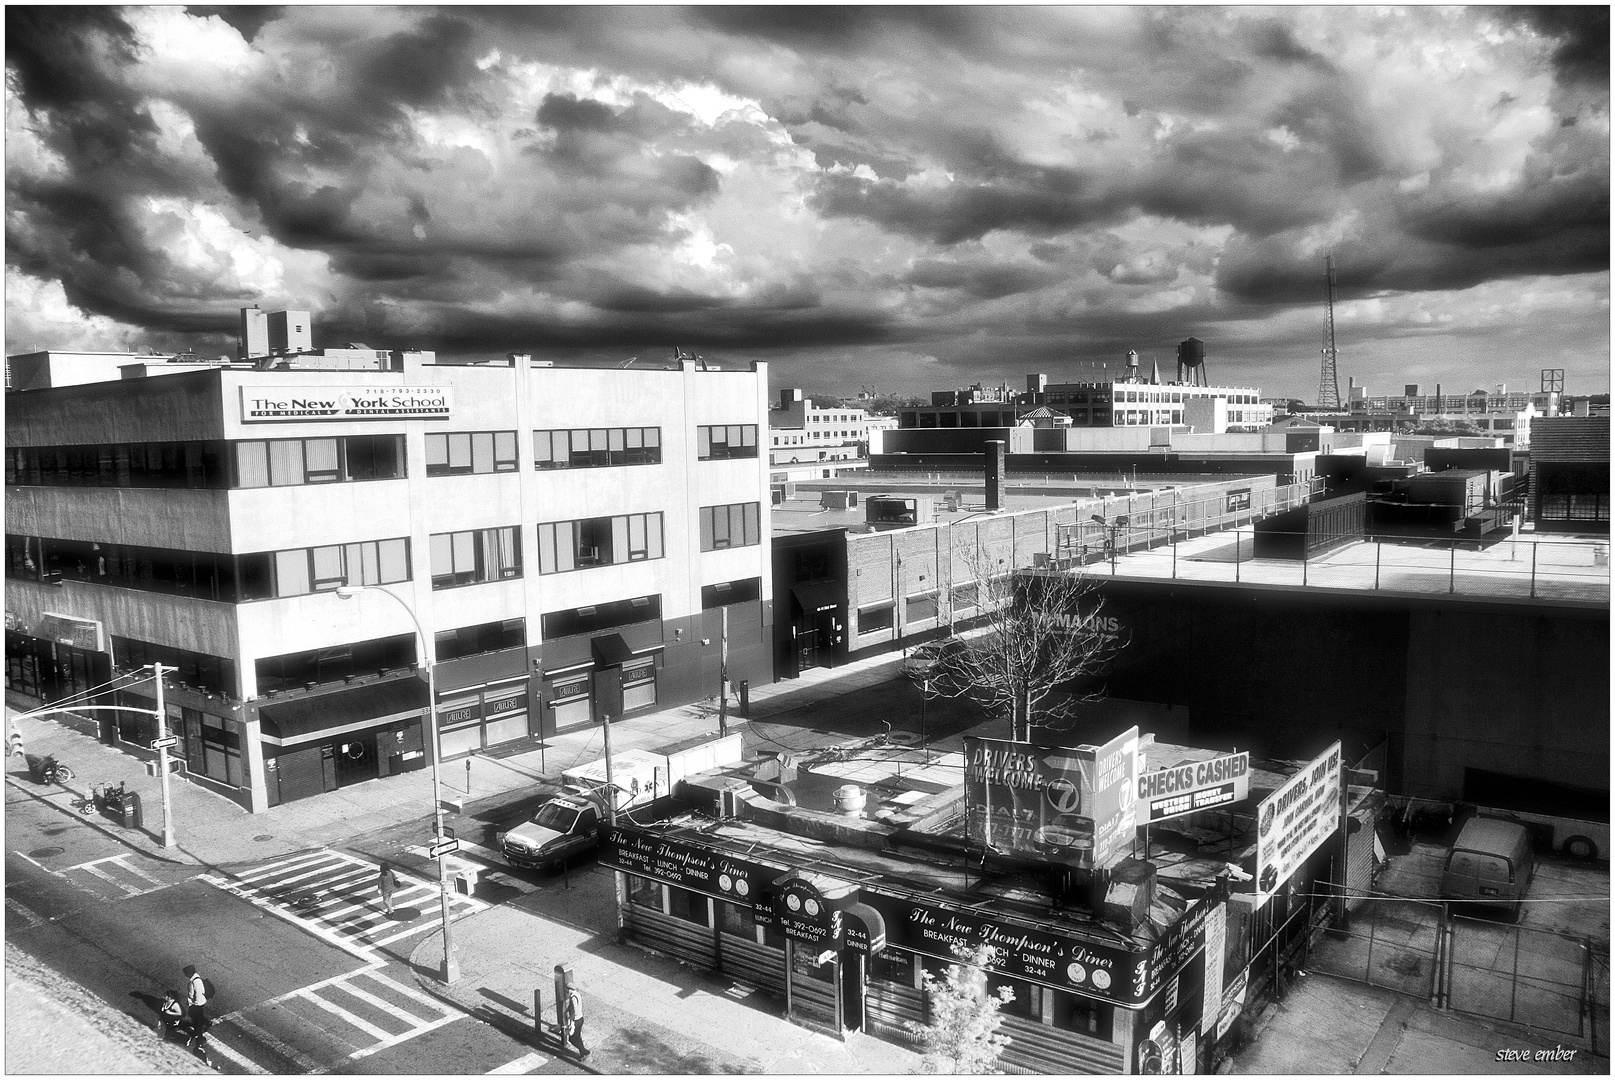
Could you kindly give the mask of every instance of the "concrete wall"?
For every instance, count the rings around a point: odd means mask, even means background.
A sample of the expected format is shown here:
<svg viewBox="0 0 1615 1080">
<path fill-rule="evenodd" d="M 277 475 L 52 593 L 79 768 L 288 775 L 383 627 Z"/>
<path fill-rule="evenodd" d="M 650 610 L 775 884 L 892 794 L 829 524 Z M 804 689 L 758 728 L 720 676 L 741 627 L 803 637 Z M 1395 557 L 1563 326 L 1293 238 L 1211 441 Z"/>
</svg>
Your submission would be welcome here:
<svg viewBox="0 0 1615 1080">
<path fill-rule="evenodd" d="M 1433 798 L 1460 798 L 1465 767 L 1607 791 L 1609 754 L 1608 610 L 1588 606 L 1428 598 L 1206 583 L 1104 581 L 1099 588 L 1127 643 L 1103 683 L 1111 696 L 1189 708 L 1191 735 L 1203 746 L 1234 746 L 1277 758 L 1304 754 L 1321 736 L 1341 738 L 1349 753 L 1391 738 L 1393 790 Z"/>
</svg>

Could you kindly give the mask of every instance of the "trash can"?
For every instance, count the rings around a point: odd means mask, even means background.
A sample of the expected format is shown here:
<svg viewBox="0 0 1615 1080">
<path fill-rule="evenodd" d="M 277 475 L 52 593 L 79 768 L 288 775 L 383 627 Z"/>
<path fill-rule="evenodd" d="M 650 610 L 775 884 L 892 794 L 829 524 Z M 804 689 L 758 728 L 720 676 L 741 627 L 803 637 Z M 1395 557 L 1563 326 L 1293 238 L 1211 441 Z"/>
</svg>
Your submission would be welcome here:
<svg viewBox="0 0 1615 1080">
<path fill-rule="evenodd" d="M 140 828 L 143 823 L 143 818 L 140 797 L 136 792 L 126 792 L 121 799 L 120 814 L 120 823 L 125 828 Z"/>
</svg>

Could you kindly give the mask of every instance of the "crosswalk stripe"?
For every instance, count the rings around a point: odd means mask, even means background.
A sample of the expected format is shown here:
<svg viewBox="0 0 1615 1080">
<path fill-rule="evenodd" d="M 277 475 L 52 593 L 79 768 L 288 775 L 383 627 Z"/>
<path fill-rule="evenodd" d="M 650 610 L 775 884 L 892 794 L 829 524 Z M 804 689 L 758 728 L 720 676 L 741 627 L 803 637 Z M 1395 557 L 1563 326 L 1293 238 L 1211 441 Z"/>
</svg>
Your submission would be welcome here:
<svg viewBox="0 0 1615 1080">
<path fill-rule="evenodd" d="M 205 1041 L 212 1052 L 216 1052 L 235 1063 L 250 1074 L 257 1075 L 268 1075 L 268 1070 L 261 1067 L 222 1041 L 216 1038 L 210 1038 Z"/>
<path fill-rule="evenodd" d="M 354 985 L 352 980 L 334 985 L 333 989 L 338 989 L 350 995 L 398 1018 L 413 1026 L 428 1022 L 428 1018 L 418 1016 L 393 1004 L 378 996 L 361 989 Z"/>
<path fill-rule="evenodd" d="M 322 1070 L 324 1067 L 320 1062 L 285 1042 L 244 1016 L 237 1014 L 230 1018 L 230 1022 L 239 1028 L 257 1042 L 267 1047 L 296 1065 L 307 1074 Z"/>
<path fill-rule="evenodd" d="M 130 859 L 130 855 L 119 856 L 120 861 L 119 865 L 130 872 L 154 885 L 162 886 L 163 882 L 159 879 L 154 877 L 135 866 L 132 861 L 124 861 Z"/>
<path fill-rule="evenodd" d="M 75 868 L 107 882 L 122 890 L 127 895 L 133 895 L 143 891 L 126 883 L 119 881 L 96 865 L 92 864 L 86 864 Z"/>
<path fill-rule="evenodd" d="M 368 1056 L 434 1030 L 458 1019 L 465 1014 L 457 1012 L 442 1017 L 416 1028 L 391 1037 L 374 1046 L 361 1049 L 350 1055 L 351 1060 Z"/>
<path fill-rule="evenodd" d="M 549 1059 L 537 1053 L 529 1053 L 502 1066 L 497 1067 L 488 1071 L 487 1075 L 524 1075 L 532 1072 L 547 1063 Z"/>
<path fill-rule="evenodd" d="M 12 897 L 8 896 L 5 899 L 5 909 L 14 911 L 27 922 L 30 928 L 43 925 L 46 920 L 41 917 Z"/>
<path fill-rule="evenodd" d="M 236 880 L 244 883 L 256 881 L 270 877 L 299 865 L 306 865 L 316 861 L 322 861 L 330 855 L 328 851 L 320 850 L 265 865 L 254 867 L 251 873 L 234 875 Z"/>
<path fill-rule="evenodd" d="M 314 993 L 305 992 L 298 995 L 304 999 L 333 1014 L 377 1039 L 385 1041 L 392 1037 L 392 1033 L 384 1030 Z"/>
<path fill-rule="evenodd" d="M 329 872 L 331 864 L 327 863 L 319 866 L 313 870 L 290 877 L 285 877 L 277 879 L 274 884 L 275 888 L 283 887 L 299 881 L 317 877 Z"/>
<path fill-rule="evenodd" d="M 433 998 L 414 988 L 398 982 L 384 975 L 378 969 L 363 973 L 374 981 L 384 983 L 396 993 L 438 1010 L 446 1014 L 453 1013 L 453 1009 L 437 999 Z"/>
</svg>

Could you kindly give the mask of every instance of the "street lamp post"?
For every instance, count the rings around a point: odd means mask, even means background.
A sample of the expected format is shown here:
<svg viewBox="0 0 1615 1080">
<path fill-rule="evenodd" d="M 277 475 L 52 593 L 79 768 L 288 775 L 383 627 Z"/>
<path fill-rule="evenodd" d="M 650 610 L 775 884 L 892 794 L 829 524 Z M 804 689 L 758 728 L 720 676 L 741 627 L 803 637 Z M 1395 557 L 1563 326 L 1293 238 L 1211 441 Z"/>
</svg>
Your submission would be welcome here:
<svg viewBox="0 0 1615 1080">
<path fill-rule="evenodd" d="M 428 726 L 431 742 L 431 756 L 430 760 L 434 819 L 434 848 L 444 843 L 445 837 L 439 766 L 440 749 L 436 708 L 435 669 L 432 644 L 413 609 L 402 597 L 385 589 L 367 586 L 341 586 L 335 591 L 342 600 L 352 599 L 365 592 L 373 592 L 388 596 L 401 606 L 413 624 L 421 640 L 421 657 L 426 669 L 428 688 Z M 443 947 L 442 981 L 446 984 L 457 982 L 459 975 L 459 963 L 452 944 L 450 903 L 451 895 L 446 866 L 440 854 L 434 857 L 439 882 Z"/>
</svg>

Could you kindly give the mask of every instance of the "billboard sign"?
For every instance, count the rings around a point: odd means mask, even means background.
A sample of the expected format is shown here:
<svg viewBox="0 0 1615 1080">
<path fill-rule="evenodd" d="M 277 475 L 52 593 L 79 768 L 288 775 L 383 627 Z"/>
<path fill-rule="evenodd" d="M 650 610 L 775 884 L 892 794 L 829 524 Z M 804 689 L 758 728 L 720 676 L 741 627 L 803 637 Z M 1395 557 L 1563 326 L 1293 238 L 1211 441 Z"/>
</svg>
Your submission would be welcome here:
<svg viewBox="0 0 1615 1080">
<path fill-rule="evenodd" d="M 1143 821 L 1153 822 L 1184 815 L 1246 799 L 1249 794 L 1249 752 L 1239 753 L 1142 773 L 1138 777 L 1138 801 L 1147 809 L 1139 812 Z"/>
<path fill-rule="evenodd" d="M 973 737 L 966 737 L 966 796 L 972 840 L 996 850 L 1041 856 L 1080 868 L 1109 867 L 1131 847 L 1136 823 L 1135 783 L 1138 770 L 1138 729 L 1134 726 L 1102 746 L 1060 747 Z"/>
<path fill-rule="evenodd" d="M 242 422 L 297 422 L 327 420 L 413 420 L 448 419 L 453 411 L 453 388 L 444 386 L 406 386 L 402 387 L 278 385 L 261 384 L 240 387 Z"/>
<path fill-rule="evenodd" d="M 1258 906 L 1266 903 L 1282 883 L 1291 877 L 1311 855 L 1327 842 L 1340 826 L 1341 808 L 1341 744 L 1337 741 L 1318 757 L 1305 765 L 1257 808 L 1258 830 L 1256 892 Z"/>
<path fill-rule="evenodd" d="M 662 836 L 654 832 L 608 825 L 602 829 L 599 850 L 599 864 L 744 906 L 752 905 L 782 871 L 722 854 L 701 846 Z"/>
</svg>

